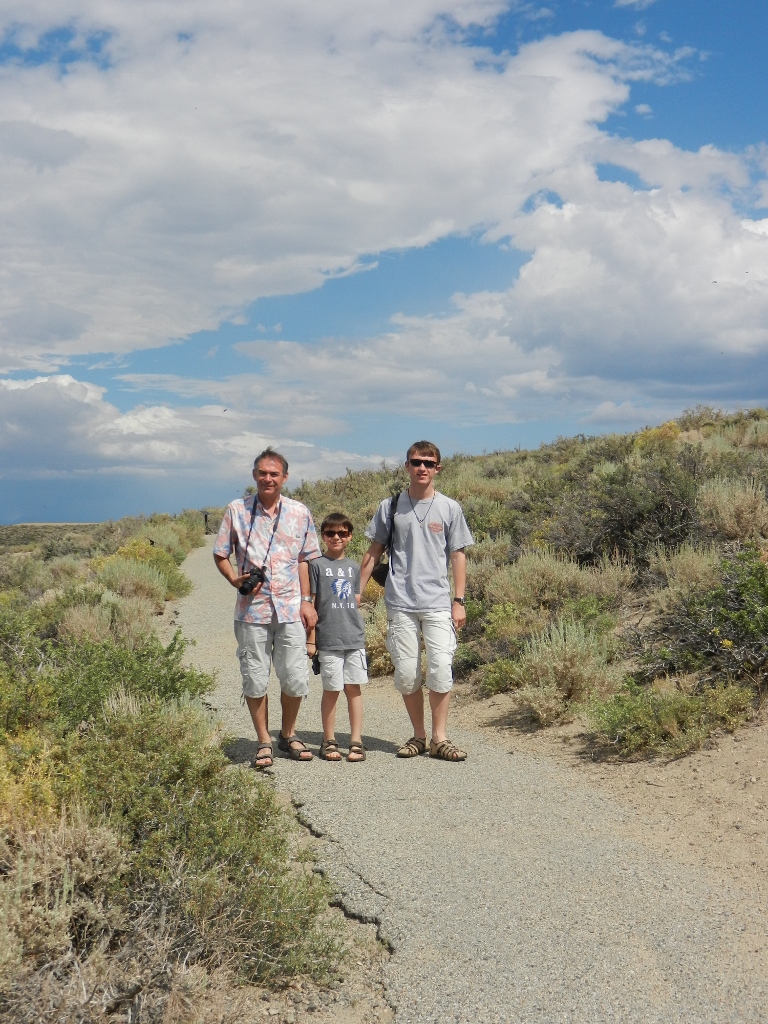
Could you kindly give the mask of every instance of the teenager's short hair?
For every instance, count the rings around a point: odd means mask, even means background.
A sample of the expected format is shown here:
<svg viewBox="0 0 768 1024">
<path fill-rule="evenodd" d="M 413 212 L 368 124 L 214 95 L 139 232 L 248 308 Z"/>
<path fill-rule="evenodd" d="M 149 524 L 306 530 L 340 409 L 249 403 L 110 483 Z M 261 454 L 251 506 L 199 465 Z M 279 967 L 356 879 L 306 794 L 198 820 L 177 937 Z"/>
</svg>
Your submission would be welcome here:
<svg viewBox="0 0 768 1024">
<path fill-rule="evenodd" d="M 336 512 L 328 515 L 322 522 L 320 529 L 321 534 L 325 531 L 326 527 L 345 527 L 350 534 L 353 532 L 353 525 L 347 514 Z"/>
<path fill-rule="evenodd" d="M 409 448 L 407 452 L 406 461 L 410 459 L 413 454 L 417 454 L 434 458 L 439 466 L 441 460 L 440 449 L 432 442 L 423 440 L 413 443 Z"/>
<path fill-rule="evenodd" d="M 284 456 L 270 447 L 268 447 L 258 455 L 257 455 L 254 461 L 254 469 L 258 469 L 259 463 L 264 460 L 269 459 L 276 460 L 281 464 L 284 474 L 288 474 L 288 462 Z"/>
</svg>

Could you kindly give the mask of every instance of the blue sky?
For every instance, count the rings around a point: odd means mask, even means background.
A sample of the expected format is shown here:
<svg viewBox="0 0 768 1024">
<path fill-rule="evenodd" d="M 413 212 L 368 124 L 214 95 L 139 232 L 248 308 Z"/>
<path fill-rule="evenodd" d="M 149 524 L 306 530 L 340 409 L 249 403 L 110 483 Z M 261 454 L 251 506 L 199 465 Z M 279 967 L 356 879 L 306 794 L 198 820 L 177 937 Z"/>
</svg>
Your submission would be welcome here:
<svg viewBox="0 0 768 1024">
<path fill-rule="evenodd" d="M 730 408 L 764 403 L 768 314 L 768 145 L 762 99 L 766 94 L 765 5 L 749 0 L 733 6 L 702 0 L 603 0 L 539 3 L 486 0 L 347 0 L 234 3 L 37 0 L 6 5 L 0 19 L 0 158 L 3 264 L 0 291 L 0 521 L 85 520 L 227 502 L 245 487 L 252 455 L 268 442 L 287 452 L 294 480 L 332 475 L 399 457 L 414 437 L 433 437 L 447 453 L 535 445 L 562 434 L 624 430 L 662 421 L 699 402 Z"/>
</svg>

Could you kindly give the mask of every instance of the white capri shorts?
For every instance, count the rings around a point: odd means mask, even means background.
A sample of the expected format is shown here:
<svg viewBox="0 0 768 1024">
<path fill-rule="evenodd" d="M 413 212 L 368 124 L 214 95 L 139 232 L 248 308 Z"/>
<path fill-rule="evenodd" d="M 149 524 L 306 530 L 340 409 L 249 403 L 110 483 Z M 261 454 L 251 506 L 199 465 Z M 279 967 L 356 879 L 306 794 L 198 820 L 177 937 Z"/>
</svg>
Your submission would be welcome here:
<svg viewBox="0 0 768 1024">
<path fill-rule="evenodd" d="M 244 697 L 262 698 L 267 693 L 271 666 L 273 663 L 283 694 L 294 697 L 306 697 L 309 688 L 308 665 L 306 651 L 306 631 L 302 622 L 280 623 L 274 615 L 270 624 L 251 623 L 235 620 L 234 627 L 238 644 L 237 655 L 239 659 Z"/>
<path fill-rule="evenodd" d="M 407 695 L 417 692 L 422 685 L 420 634 L 423 638 L 427 664 L 426 684 L 428 689 L 440 693 L 450 691 L 453 685 L 452 668 L 452 659 L 457 646 L 457 638 L 450 611 L 427 613 L 413 613 L 393 610 L 389 615 L 386 645 L 394 665 L 394 680 L 396 689 L 402 694 Z"/>
<path fill-rule="evenodd" d="M 321 670 L 322 688 L 326 691 L 341 692 L 345 685 L 364 685 L 368 683 L 366 654 L 364 650 L 351 650 L 347 651 L 318 651 Z"/>
</svg>

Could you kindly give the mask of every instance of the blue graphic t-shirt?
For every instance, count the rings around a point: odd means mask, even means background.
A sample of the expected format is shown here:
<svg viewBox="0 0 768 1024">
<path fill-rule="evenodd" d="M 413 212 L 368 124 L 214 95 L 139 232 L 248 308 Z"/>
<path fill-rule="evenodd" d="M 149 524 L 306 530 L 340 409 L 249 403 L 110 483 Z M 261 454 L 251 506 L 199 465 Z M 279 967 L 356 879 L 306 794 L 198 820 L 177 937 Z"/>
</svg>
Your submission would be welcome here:
<svg viewBox="0 0 768 1024">
<path fill-rule="evenodd" d="M 356 600 L 360 585 L 360 566 L 348 558 L 330 559 L 326 555 L 309 562 L 310 586 L 312 594 L 316 596 L 318 619 L 316 630 L 316 642 L 318 651 L 333 651 L 362 650 L 365 646 L 364 624 Z"/>
</svg>

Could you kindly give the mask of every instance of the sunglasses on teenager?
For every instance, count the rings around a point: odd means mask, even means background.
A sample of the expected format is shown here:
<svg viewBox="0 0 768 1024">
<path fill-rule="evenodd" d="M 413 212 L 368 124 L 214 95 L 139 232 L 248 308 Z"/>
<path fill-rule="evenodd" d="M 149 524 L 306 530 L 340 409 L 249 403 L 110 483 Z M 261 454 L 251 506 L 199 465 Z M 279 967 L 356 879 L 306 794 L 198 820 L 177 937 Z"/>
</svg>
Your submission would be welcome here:
<svg viewBox="0 0 768 1024">
<path fill-rule="evenodd" d="M 435 459 L 409 458 L 409 463 L 413 468 L 424 467 L 430 469 L 436 468 L 437 464 Z"/>
<path fill-rule="evenodd" d="M 343 538 L 349 535 L 349 530 L 329 530 L 327 529 L 323 531 L 323 535 L 329 537 L 338 537 Z"/>
</svg>

